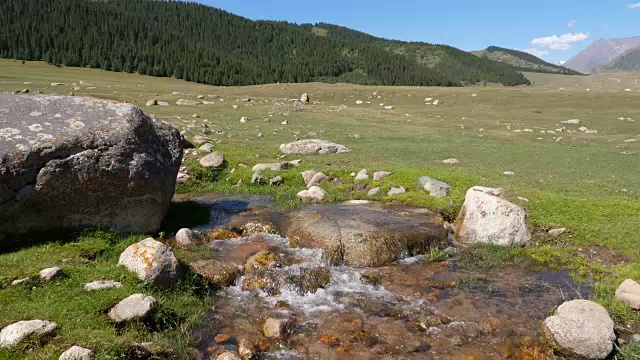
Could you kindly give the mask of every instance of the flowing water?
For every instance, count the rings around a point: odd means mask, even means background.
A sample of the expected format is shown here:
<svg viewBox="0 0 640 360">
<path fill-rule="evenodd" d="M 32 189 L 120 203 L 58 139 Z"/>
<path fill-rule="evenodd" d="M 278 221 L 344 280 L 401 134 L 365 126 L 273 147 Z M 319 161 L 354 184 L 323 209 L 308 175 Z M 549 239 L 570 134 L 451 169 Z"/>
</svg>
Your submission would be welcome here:
<svg viewBox="0 0 640 360">
<path fill-rule="evenodd" d="M 262 350 L 259 358 L 272 359 L 542 359 L 548 351 L 541 339 L 541 322 L 558 305 L 567 300 L 590 296 L 590 288 L 577 286 L 567 273 L 549 270 L 536 272 L 516 267 L 495 268 L 488 271 L 470 271 L 460 267 L 455 256 L 445 261 L 428 261 L 424 255 L 405 259 L 384 267 L 358 269 L 342 266 L 331 266 L 323 262 L 321 249 L 290 249 L 288 240 L 277 235 L 258 234 L 243 238 L 215 241 L 209 245 L 206 257 L 236 264 L 241 267 L 250 256 L 262 250 L 268 250 L 277 255 L 276 266 L 258 275 L 248 273 L 237 280 L 234 286 L 218 291 L 215 308 L 209 312 L 204 326 L 196 331 L 200 352 L 207 358 L 213 358 L 226 349 L 236 350 L 239 339 L 248 339 Z M 229 211 L 233 202 L 242 213 L 257 208 L 246 201 L 247 206 L 237 206 L 242 200 L 226 198 L 205 203 L 211 207 L 216 224 L 229 224 L 236 215 Z M 288 336 L 281 339 L 268 339 L 263 334 L 263 324 L 268 317 L 290 319 L 293 325 Z M 242 285 L 253 276 L 279 280 L 269 282 L 270 287 L 248 290 Z M 312 276 L 317 273 L 330 275 L 330 280 L 323 282 Z M 223 333 L 227 339 L 215 338 Z M 265 204 L 260 197 L 259 209 Z"/>
</svg>

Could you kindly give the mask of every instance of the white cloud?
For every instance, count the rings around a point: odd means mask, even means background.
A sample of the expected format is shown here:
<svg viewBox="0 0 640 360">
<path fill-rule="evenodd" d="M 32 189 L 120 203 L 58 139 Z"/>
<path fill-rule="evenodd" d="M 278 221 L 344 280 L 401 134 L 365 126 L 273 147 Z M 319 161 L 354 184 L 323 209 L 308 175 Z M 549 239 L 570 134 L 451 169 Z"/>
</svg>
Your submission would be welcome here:
<svg viewBox="0 0 640 360">
<path fill-rule="evenodd" d="M 567 62 L 565 61 L 558 61 L 557 64 L 559 65 L 563 65 Z"/>
<path fill-rule="evenodd" d="M 640 8 L 640 3 L 635 3 L 633 4 L 629 4 L 627 7 L 630 9 Z"/>
<path fill-rule="evenodd" d="M 567 50 L 572 48 L 574 43 L 588 39 L 589 35 L 585 33 L 568 33 L 559 36 L 555 35 L 546 37 L 536 38 L 531 41 L 531 44 L 536 45 L 558 51 L 562 51 Z"/>
<path fill-rule="evenodd" d="M 574 27 L 576 25 L 577 21 L 578 20 L 570 20 L 568 23 L 568 27 Z"/>
<path fill-rule="evenodd" d="M 540 57 L 549 54 L 549 52 L 548 50 L 533 48 L 530 48 L 526 49 L 521 50 L 537 57 Z"/>
</svg>

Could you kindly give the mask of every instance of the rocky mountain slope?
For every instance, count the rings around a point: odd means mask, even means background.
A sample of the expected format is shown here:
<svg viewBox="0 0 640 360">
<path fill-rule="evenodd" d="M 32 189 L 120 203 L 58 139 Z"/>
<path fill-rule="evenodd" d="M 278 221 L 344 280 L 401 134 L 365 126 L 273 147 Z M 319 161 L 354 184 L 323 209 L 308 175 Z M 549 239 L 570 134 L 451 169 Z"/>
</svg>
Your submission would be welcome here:
<svg viewBox="0 0 640 360">
<path fill-rule="evenodd" d="M 640 46 L 640 36 L 636 37 L 607 39 L 601 39 L 595 42 L 591 45 L 566 62 L 563 66 L 582 72 L 593 72 L 603 68 L 607 63 L 614 62 L 616 58 L 620 57 L 628 51 Z"/>
</svg>

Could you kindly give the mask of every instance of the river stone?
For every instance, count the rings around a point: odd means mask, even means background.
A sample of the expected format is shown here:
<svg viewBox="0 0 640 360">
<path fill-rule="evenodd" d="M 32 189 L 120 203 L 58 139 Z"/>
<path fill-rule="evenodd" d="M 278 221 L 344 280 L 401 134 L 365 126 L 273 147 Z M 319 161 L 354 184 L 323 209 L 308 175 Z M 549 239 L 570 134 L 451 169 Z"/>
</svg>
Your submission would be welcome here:
<svg viewBox="0 0 640 360">
<path fill-rule="evenodd" d="M 244 291 L 259 291 L 264 292 L 271 296 L 279 295 L 284 287 L 289 291 L 294 291 L 301 295 L 309 293 L 314 293 L 330 284 L 331 280 L 331 273 L 327 267 L 308 267 L 292 268 L 291 270 L 271 269 L 267 267 L 265 268 L 251 271 L 243 276 L 241 286 Z"/>
<path fill-rule="evenodd" d="M 517 245 L 525 245 L 529 243 L 531 237 L 527 227 L 526 218 L 526 211 L 521 207 L 501 198 L 502 189 L 495 189 L 475 186 L 468 190 L 463 206 L 456 219 L 456 240 L 465 243 L 485 243 L 504 246 Z"/>
<path fill-rule="evenodd" d="M 227 351 L 221 354 L 216 357 L 216 360 L 242 360 L 242 358 L 234 352 Z"/>
<path fill-rule="evenodd" d="M 418 181 L 423 188 L 433 197 L 444 197 L 448 195 L 450 190 L 450 186 L 444 182 L 439 180 L 433 179 L 427 176 L 422 176 Z"/>
<path fill-rule="evenodd" d="M 298 193 L 297 197 L 304 200 L 317 201 L 322 201 L 326 195 L 325 191 L 321 188 L 317 186 L 313 186 L 308 189 L 309 190 L 304 190 Z"/>
<path fill-rule="evenodd" d="M 92 350 L 75 345 L 70 348 L 61 354 L 58 360 L 90 360 L 93 358 L 93 354 Z"/>
<path fill-rule="evenodd" d="M 117 288 L 121 288 L 122 286 L 123 285 L 119 282 L 110 280 L 100 280 L 92 282 L 91 282 L 84 285 L 84 289 L 88 291 L 94 291 L 108 289 Z"/>
<path fill-rule="evenodd" d="M 318 139 L 308 139 L 304 140 L 300 140 L 285 144 L 280 145 L 280 152 L 287 154 L 308 154 L 317 153 L 321 154 L 336 153 L 343 153 L 350 152 L 351 150 L 342 145 Z"/>
<path fill-rule="evenodd" d="M 63 277 L 64 273 L 62 269 L 58 267 L 51 267 L 53 268 L 49 268 L 41 270 L 39 274 L 41 279 L 44 281 L 50 281 L 56 278 Z"/>
<path fill-rule="evenodd" d="M 146 296 L 143 294 L 133 294 L 120 302 L 109 311 L 109 318 L 117 324 L 130 321 L 139 318 L 144 318 L 150 315 L 152 311 L 154 311 L 157 306 L 157 302 L 155 298 L 151 296 Z"/>
<path fill-rule="evenodd" d="M 120 255 L 119 264 L 125 266 L 129 271 L 137 273 L 139 279 L 145 281 L 152 283 L 157 286 L 164 287 L 169 287 L 173 285 L 178 281 L 180 270 L 179 264 L 173 250 L 168 246 L 151 238 L 148 238 L 130 246 Z"/>
<path fill-rule="evenodd" d="M 587 300 L 571 300 L 560 305 L 553 316 L 548 317 L 543 324 L 543 329 L 546 337 L 550 340 L 554 347 L 560 354 L 571 358 L 586 359 L 605 359 L 611 353 L 616 336 L 614 332 L 614 323 L 605 308 L 598 304 Z"/>
<path fill-rule="evenodd" d="M 200 242 L 200 237 L 198 234 L 187 228 L 181 228 L 176 234 L 175 238 L 177 243 L 180 247 L 184 247 L 192 245 Z"/>
<path fill-rule="evenodd" d="M 220 288 L 224 288 L 233 285 L 236 279 L 239 275 L 239 269 L 233 264 L 211 259 L 209 260 L 202 260 L 191 264 L 192 269 L 206 279 L 209 284 Z"/>
<path fill-rule="evenodd" d="M 249 257 L 246 262 L 244 266 L 245 272 L 251 272 L 255 270 L 260 270 L 266 268 L 273 268 L 276 264 L 276 255 L 272 252 L 263 250 Z"/>
<path fill-rule="evenodd" d="M 214 152 L 210 154 L 209 154 L 202 158 L 201 158 L 199 162 L 201 166 L 208 168 L 220 168 L 224 163 L 225 157 L 224 159 L 224 154 L 220 152 Z"/>
<path fill-rule="evenodd" d="M 266 338 L 274 338 L 281 339 L 286 337 L 291 329 L 292 323 L 289 319 L 269 318 L 265 321 L 263 328 L 263 332 Z"/>
<path fill-rule="evenodd" d="M 53 334 L 57 328 L 57 324 L 53 322 L 41 320 L 30 320 L 26 321 L 20 321 L 7 326 L 0 331 L 0 348 L 6 348 L 18 345 L 20 343 L 29 338 L 38 338 L 47 337 Z"/>
<path fill-rule="evenodd" d="M 176 175 L 182 158 L 181 137 L 177 129 L 166 123 L 151 118 L 138 108 L 129 104 L 78 97 L 40 96 L 17 96 L 0 93 L 0 191 L 0 244 L 3 236 L 62 228 L 100 227 L 123 233 L 145 233 L 157 230 L 166 214 L 175 190 Z"/>
<path fill-rule="evenodd" d="M 640 284 L 633 280 L 628 279 L 621 283 L 621 284 L 616 291 L 615 296 L 616 300 L 626 304 L 632 308 L 636 310 L 640 310 Z"/>
<path fill-rule="evenodd" d="M 399 206 L 388 206 L 375 202 L 364 205 L 334 204 L 314 205 L 292 212 L 288 215 L 282 230 L 293 246 L 305 248 L 323 248 L 323 258 L 333 264 L 358 267 L 381 266 L 393 262 L 404 256 L 411 256 L 423 254 L 431 248 L 446 247 L 447 233 L 443 226 L 444 221 L 439 215 L 422 208 Z"/>
</svg>

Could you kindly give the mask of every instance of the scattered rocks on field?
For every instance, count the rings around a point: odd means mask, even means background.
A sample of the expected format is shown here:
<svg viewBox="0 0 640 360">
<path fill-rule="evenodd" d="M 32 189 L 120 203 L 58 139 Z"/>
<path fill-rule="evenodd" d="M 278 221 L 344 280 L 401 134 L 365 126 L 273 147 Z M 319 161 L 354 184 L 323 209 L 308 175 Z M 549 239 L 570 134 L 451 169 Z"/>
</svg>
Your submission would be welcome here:
<svg viewBox="0 0 640 360">
<path fill-rule="evenodd" d="M 556 237 L 562 235 L 568 229 L 564 228 L 556 228 L 552 229 L 549 229 L 547 233 L 551 236 Z"/>
<path fill-rule="evenodd" d="M 351 150 L 342 145 L 329 142 L 324 140 L 314 139 L 308 139 L 304 140 L 300 140 L 285 144 L 280 145 L 280 152 L 287 154 L 308 154 L 317 153 L 321 154 L 338 153 L 343 153 L 350 152 Z"/>
<path fill-rule="evenodd" d="M 614 332 L 614 324 L 605 308 L 598 304 L 587 300 L 571 300 L 560 305 L 553 316 L 548 317 L 543 324 L 543 329 L 546 336 L 552 343 L 554 347 L 561 355 L 573 358 L 588 359 L 604 359 L 611 353 L 616 336 Z"/>
<path fill-rule="evenodd" d="M 325 191 L 321 188 L 317 186 L 313 186 L 308 189 L 309 190 L 304 190 L 298 193 L 296 197 L 303 199 L 303 200 L 322 201 L 326 195 Z"/>
<path fill-rule="evenodd" d="M 201 166 L 208 168 L 219 168 L 223 166 L 225 159 L 224 154 L 220 152 L 214 152 L 210 154 L 209 154 L 202 158 L 201 158 L 199 162 Z"/>
<path fill-rule="evenodd" d="M 251 183 L 251 184 L 258 185 L 263 185 L 267 183 L 267 181 L 265 177 L 259 172 L 254 172 L 252 176 Z"/>
<path fill-rule="evenodd" d="M 111 280 L 97 280 L 99 281 L 94 281 L 86 284 L 84 285 L 84 289 L 88 291 L 95 291 L 108 289 L 121 288 L 122 284 L 119 282 Z"/>
<path fill-rule="evenodd" d="M 157 302 L 155 298 L 151 296 L 147 296 L 143 294 L 133 294 L 121 301 L 109 311 L 108 315 L 111 320 L 117 324 L 131 321 L 137 319 L 143 319 L 150 315 L 157 307 Z"/>
<path fill-rule="evenodd" d="M 380 193 L 380 189 L 379 187 L 375 187 L 375 188 L 370 189 L 367 194 L 369 196 L 374 196 L 379 194 Z"/>
<path fill-rule="evenodd" d="M 20 321 L 4 327 L 0 332 L 0 348 L 7 348 L 15 346 L 30 338 L 35 338 L 40 339 L 51 336 L 53 335 L 57 328 L 57 323 L 43 320 L 28 320 L 26 321 Z"/>
<path fill-rule="evenodd" d="M 615 296 L 616 300 L 626 304 L 632 308 L 636 310 L 640 310 L 640 284 L 633 280 L 628 279 L 621 283 L 621 284 L 616 291 Z"/>
<path fill-rule="evenodd" d="M 385 178 L 390 176 L 394 174 L 392 172 L 382 171 L 378 171 L 373 173 L 373 180 L 376 181 L 380 181 Z"/>
<path fill-rule="evenodd" d="M 433 197 L 444 197 L 448 195 L 450 190 L 450 186 L 446 183 L 439 180 L 433 179 L 427 176 L 424 176 L 418 179 L 418 181 L 421 187 L 426 191 Z"/>
<path fill-rule="evenodd" d="M 401 187 L 393 187 L 388 191 L 387 195 L 389 196 L 393 196 L 402 194 L 406 193 L 406 189 L 404 187 L 400 186 Z"/>
<path fill-rule="evenodd" d="M 354 180 L 355 182 L 367 180 L 370 178 L 366 169 L 362 169 L 362 170 L 358 172 Z"/>
<path fill-rule="evenodd" d="M 193 106 L 200 105 L 201 103 L 201 102 L 193 100 L 184 99 L 180 99 L 176 101 L 176 105 L 183 106 Z"/>
<path fill-rule="evenodd" d="M 497 189 L 475 186 L 467 191 L 464 204 L 456 220 L 456 239 L 461 242 L 470 243 L 487 243 L 497 245 L 525 245 L 529 243 L 531 237 L 526 224 L 526 211 L 521 207 L 501 198 L 502 189 Z"/>
<path fill-rule="evenodd" d="M 282 177 L 281 176 L 277 176 L 275 177 L 270 179 L 269 181 L 269 185 L 272 186 L 279 186 L 285 183 Z"/>
<path fill-rule="evenodd" d="M 118 264 L 125 266 L 128 270 L 137 274 L 140 280 L 146 281 L 162 287 L 169 287 L 175 284 L 178 280 L 180 273 L 180 266 L 173 250 L 168 246 L 151 238 L 148 238 L 130 246 L 121 254 Z"/>
<path fill-rule="evenodd" d="M 70 348 L 61 354 L 58 360 L 89 360 L 93 359 L 93 351 L 89 349 L 75 345 Z"/>
<path fill-rule="evenodd" d="M 285 170 L 290 168 L 299 166 L 303 160 L 294 160 L 290 161 L 275 163 L 265 163 L 257 164 L 251 169 L 255 172 L 261 172 L 266 170 L 277 171 Z"/>
<path fill-rule="evenodd" d="M 263 328 L 263 332 L 266 337 L 269 338 L 283 339 L 287 337 L 292 327 L 292 323 L 289 319 L 269 318 L 265 321 Z"/>
<path fill-rule="evenodd" d="M 50 281 L 56 278 L 59 278 L 65 275 L 62 269 L 58 267 L 51 267 L 53 268 L 49 268 L 41 270 L 39 274 L 42 281 Z"/>
</svg>

